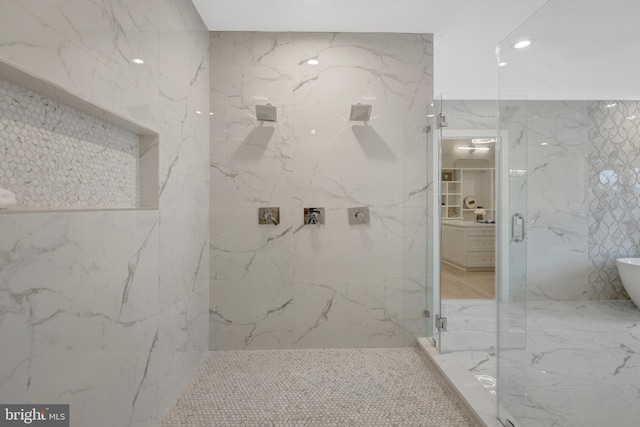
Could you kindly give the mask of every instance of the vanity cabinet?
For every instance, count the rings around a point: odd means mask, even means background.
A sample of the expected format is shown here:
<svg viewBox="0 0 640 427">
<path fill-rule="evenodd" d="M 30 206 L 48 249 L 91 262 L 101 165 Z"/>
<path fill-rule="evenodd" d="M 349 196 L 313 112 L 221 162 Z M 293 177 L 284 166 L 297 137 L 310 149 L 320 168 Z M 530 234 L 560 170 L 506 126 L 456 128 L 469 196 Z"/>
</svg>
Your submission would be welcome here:
<svg viewBox="0 0 640 427">
<path fill-rule="evenodd" d="M 468 271 L 491 271 L 495 269 L 495 224 L 484 224 L 467 221 L 443 221 L 442 226 L 442 260 L 447 263 L 455 267 Z"/>
</svg>

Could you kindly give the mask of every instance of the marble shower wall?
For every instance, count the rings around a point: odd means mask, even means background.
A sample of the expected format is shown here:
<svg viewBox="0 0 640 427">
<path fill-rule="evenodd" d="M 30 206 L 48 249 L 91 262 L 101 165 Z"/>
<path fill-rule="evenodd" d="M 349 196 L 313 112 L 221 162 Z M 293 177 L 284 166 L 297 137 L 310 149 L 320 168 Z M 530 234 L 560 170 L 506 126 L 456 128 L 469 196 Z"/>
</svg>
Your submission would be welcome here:
<svg viewBox="0 0 640 427">
<path fill-rule="evenodd" d="M 588 170 L 588 159 L 590 148 L 588 132 L 591 126 L 585 101 L 529 101 L 528 106 L 528 131 L 527 216 L 528 220 L 527 263 L 528 275 L 527 296 L 529 300 L 545 299 L 560 300 L 593 299 L 588 278 L 589 271 L 588 244 L 589 233 L 588 224 L 589 210 L 587 198 L 589 189 Z"/>
<path fill-rule="evenodd" d="M 640 101 L 595 101 L 588 104 L 588 113 L 593 125 L 589 133 L 591 144 L 591 151 L 589 157 L 589 257 L 591 264 L 589 279 L 593 293 L 600 299 L 629 299 L 618 276 L 615 259 L 626 257 L 637 257 L 640 252 Z"/>
<path fill-rule="evenodd" d="M 386 347 L 414 345 L 415 336 L 424 334 L 426 229 L 426 136 L 423 132 L 427 102 L 433 98 L 433 48 L 431 35 L 388 34 L 215 32 L 211 34 L 211 241 L 210 346 L 216 350 L 333 347 Z M 348 225 L 347 208 L 368 205 L 372 217 L 369 225 Z M 325 207 L 326 225 L 303 226 L 303 207 Z M 374 106 L 369 124 L 349 121 L 350 106 L 358 102 Z M 257 224 L 259 207 L 280 207 L 281 223 L 277 226 Z M 278 121 L 259 123 L 255 118 L 255 105 L 269 103 L 278 107 Z M 318 59 L 319 65 L 308 65 L 308 59 Z"/>
<path fill-rule="evenodd" d="M 529 106 L 529 138 L 528 211 L 530 231 L 528 245 L 529 299 L 573 300 L 577 299 L 606 300 L 629 299 L 618 277 L 615 258 L 637 256 L 640 243 L 640 209 L 638 203 L 640 196 L 638 172 L 640 165 L 640 103 L 632 101 L 530 101 Z"/>
<path fill-rule="evenodd" d="M 588 280 L 589 264 L 587 248 L 589 213 L 587 199 L 588 189 L 587 166 L 590 147 L 588 133 L 591 125 L 587 112 L 587 104 L 583 101 L 570 102 L 552 101 L 513 101 L 500 101 L 501 115 L 500 129 L 508 130 L 510 142 L 517 152 L 527 156 L 513 159 L 512 169 L 527 170 L 526 175 L 514 174 L 511 179 L 511 186 L 526 188 L 526 203 L 519 203 L 519 208 L 525 211 L 528 222 L 526 253 L 527 267 L 527 277 L 526 288 L 512 289 L 511 297 L 521 301 L 526 296 L 527 300 L 548 299 L 568 300 L 593 298 Z M 495 127 L 495 117 L 496 105 L 494 101 L 473 100 L 469 101 L 449 101 L 445 103 L 449 129 L 485 129 Z M 516 148 L 525 143 L 528 148 L 523 151 Z"/>
<path fill-rule="evenodd" d="M 628 299 L 620 281 L 615 266 L 615 258 L 638 255 L 640 242 L 639 218 L 640 180 L 638 173 L 640 166 L 640 103 L 627 101 L 535 101 L 518 102 L 502 115 L 502 125 L 508 127 L 511 136 L 527 144 L 526 174 L 528 232 L 527 247 L 527 299 L 532 300 L 595 300 Z M 445 104 L 450 129 L 486 129 L 496 107 L 493 101 L 450 101 Z"/>
<path fill-rule="evenodd" d="M 0 351 L 0 401 L 8 403 L 69 403 L 72 426 L 157 426 L 208 349 L 208 303 L 209 281 L 208 255 L 208 138 L 209 34 L 189 0 L 94 1 L 71 0 L 43 2 L 36 0 L 0 0 L 0 57 L 11 64 L 136 123 L 159 133 L 159 209 L 91 212 L 56 212 L 0 215 L 0 340 L 5 344 Z M 146 60 L 143 66 L 134 65 L 130 60 L 137 57 Z"/>
</svg>

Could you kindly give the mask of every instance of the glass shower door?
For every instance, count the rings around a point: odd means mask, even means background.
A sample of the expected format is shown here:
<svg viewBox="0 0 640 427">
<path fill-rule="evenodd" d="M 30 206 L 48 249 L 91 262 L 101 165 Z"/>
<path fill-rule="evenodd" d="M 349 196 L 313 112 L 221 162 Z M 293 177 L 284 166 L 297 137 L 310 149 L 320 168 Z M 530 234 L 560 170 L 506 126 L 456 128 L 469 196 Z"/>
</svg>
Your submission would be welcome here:
<svg viewBox="0 0 640 427">
<path fill-rule="evenodd" d="M 509 414 L 509 397 L 523 393 L 520 389 L 526 382 L 520 382 L 522 369 L 521 352 L 516 350 L 526 347 L 526 330 L 527 252 L 527 184 L 528 162 L 527 125 L 527 100 L 500 100 L 499 105 L 499 127 L 501 135 L 509 135 L 499 140 L 498 172 L 499 211 L 498 215 L 497 312 L 497 369 L 498 417 L 508 426 L 507 420 L 513 419 Z"/>
<path fill-rule="evenodd" d="M 437 97 L 427 106 L 427 126 L 425 130 L 427 138 L 427 246 L 427 314 L 426 318 L 427 324 L 427 335 L 437 350 L 441 352 L 441 336 L 437 327 L 436 323 L 440 316 L 441 307 L 440 284 L 440 270 L 438 264 L 440 257 L 440 208 L 440 157 L 440 135 L 437 122 L 438 117 L 441 112 L 441 98 Z"/>
<path fill-rule="evenodd" d="M 438 167 L 437 175 L 439 195 L 437 199 L 439 218 L 437 226 L 439 242 L 439 255 L 436 260 L 441 288 L 440 315 L 446 322 L 446 327 L 440 330 L 440 352 L 477 350 L 491 351 L 496 345 L 496 312 L 494 262 L 495 224 L 477 224 L 475 211 L 465 204 L 467 199 L 474 199 L 485 211 L 486 219 L 495 219 L 495 188 L 494 184 L 495 154 L 496 126 L 496 102 L 491 100 L 491 96 L 444 94 L 439 100 L 439 114 L 436 118 L 437 129 L 438 161 L 431 164 Z"/>
</svg>

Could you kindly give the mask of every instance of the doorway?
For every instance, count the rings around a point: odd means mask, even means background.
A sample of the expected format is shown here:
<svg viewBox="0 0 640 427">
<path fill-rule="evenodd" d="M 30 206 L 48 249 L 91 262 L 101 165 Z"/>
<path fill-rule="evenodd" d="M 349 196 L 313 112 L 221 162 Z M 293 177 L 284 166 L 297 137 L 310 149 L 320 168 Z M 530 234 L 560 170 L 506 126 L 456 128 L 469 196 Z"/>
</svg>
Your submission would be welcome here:
<svg viewBox="0 0 640 427">
<path fill-rule="evenodd" d="M 446 100 L 439 96 L 428 108 L 428 148 L 427 225 L 429 232 L 427 251 L 427 335 L 440 352 L 464 350 L 484 350 L 495 348 L 497 317 L 496 302 L 502 292 L 496 289 L 497 277 L 502 274 L 502 264 L 496 263 L 496 237 L 504 234 L 503 225 L 493 223 L 497 216 L 497 199 L 503 194 L 496 191 L 496 182 L 505 178 L 501 169 L 497 172 L 503 152 L 496 149 L 497 141 L 508 140 L 509 129 L 497 131 L 495 104 L 481 100 Z M 450 155 L 452 150 L 463 155 Z"/>
<path fill-rule="evenodd" d="M 495 158 L 495 138 L 477 137 L 460 138 L 443 136 L 441 143 L 440 175 L 441 179 L 441 273 L 440 280 L 441 298 L 446 300 L 495 299 Z"/>
</svg>

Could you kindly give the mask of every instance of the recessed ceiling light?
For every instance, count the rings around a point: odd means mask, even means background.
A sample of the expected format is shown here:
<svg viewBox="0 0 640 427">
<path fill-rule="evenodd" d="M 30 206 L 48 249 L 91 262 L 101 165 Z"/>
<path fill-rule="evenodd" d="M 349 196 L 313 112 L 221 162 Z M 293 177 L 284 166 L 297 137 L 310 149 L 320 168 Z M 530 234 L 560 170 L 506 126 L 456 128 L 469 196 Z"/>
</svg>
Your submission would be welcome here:
<svg viewBox="0 0 640 427">
<path fill-rule="evenodd" d="M 215 114 L 213 112 L 209 112 L 209 115 L 212 116 Z"/>
<path fill-rule="evenodd" d="M 200 115 L 198 114 L 201 114 L 201 111 L 197 110 L 196 113 L 196 114 Z"/>
<path fill-rule="evenodd" d="M 308 65 L 318 65 L 319 63 L 320 62 L 316 59 L 309 59 L 307 62 Z"/>
<path fill-rule="evenodd" d="M 139 65 L 140 65 L 144 64 L 144 60 L 139 58 L 136 58 L 132 60 L 133 63 Z"/>
<path fill-rule="evenodd" d="M 549 144 L 547 142 L 543 142 L 539 145 L 545 146 Z"/>
<path fill-rule="evenodd" d="M 478 139 L 473 139 L 470 141 L 474 144 L 487 144 L 496 142 L 496 138 L 476 138 Z"/>
<path fill-rule="evenodd" d="M 501 62 L 497 65 L 500 67 L 504 67 L 508 65 L 508 63 L 506 62 Z"/>
<path fill-rule="evenodd" d="M 630 120 L 634 120 L 638 117 L 635 115 L 631 115 L 633 116 L 628 116 L 628 119 Z"/>
<path fill-rule="evenodd" d="M 431 117 L 435 117 L 435 115 L 433 114 L 429 114 L 426 116 L 430 118 Z"/>
<path fill-rule="evenodd" d="M 519 49 L 525 48 L 531 45 L 531 41 L 529 40 L 523 40 L 514 44 L 514 48 Z"/>
<path fill-rule="evenodd" d="M 618 104 L 614 102 L 615 103 L 606 104 L 605 107 L 607 108 L 611 108 L 616 106 Z"/>
</svg>

